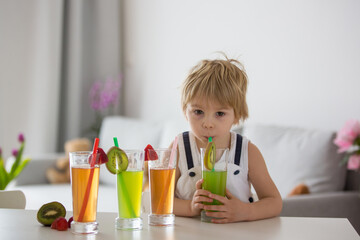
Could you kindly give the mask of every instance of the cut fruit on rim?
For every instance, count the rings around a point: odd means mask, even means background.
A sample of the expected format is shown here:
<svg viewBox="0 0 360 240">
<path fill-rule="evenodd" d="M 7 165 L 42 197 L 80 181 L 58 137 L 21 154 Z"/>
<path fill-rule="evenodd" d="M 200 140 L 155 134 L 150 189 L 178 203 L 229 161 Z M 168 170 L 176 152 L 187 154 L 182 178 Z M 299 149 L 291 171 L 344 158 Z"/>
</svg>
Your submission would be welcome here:
<svg viewBox="0 0 360 240">
<path fill-rule="evenodd" d="M 99 164 L 103 164 L 108 162 L 108 158 L 106 154 L 105 153 L 102 148 L 99 147 L 97 150 L 97 154 L 96 163 Z"/>
<path fill-rule="evenodd" d="M 107 162 L 108 162 L 108 158 L 106 154 L 103 149 L 99 147 L 97 150 L 96 158 L 95 160 L 95 164 L 103 164 Z M 89 164 L 91 164 L 93 154 L 91 154 L 88 159 Z"/>
<path fill-rule="evenodd" d="M 128 166 L 128 158 L 125 152 L 121 149 L 115 146 L 111 148 L 110 148 L 108 152 L 107 153 L 108 161 L 106 164 L 108 171 L 114 174 L 117 174 L 123 171 L 127 171 L 126 170 Z"/>
<path fill-rule="evenodd" d="M 157 160 L 158 158 L 158 156 L 156 152 L 150 144 L 148 144 L 144 150 L 145 152 L 145 161 L 153 160 Z"/>
<path fill-rule="evenodd" d="M 212 142 L 208 142 L 205 152 L 204 159 L 203 158 L 205 168 L 209 170 L 213 170 L 216 160 L 216 148 L 214 143 Z"/>
</svg>

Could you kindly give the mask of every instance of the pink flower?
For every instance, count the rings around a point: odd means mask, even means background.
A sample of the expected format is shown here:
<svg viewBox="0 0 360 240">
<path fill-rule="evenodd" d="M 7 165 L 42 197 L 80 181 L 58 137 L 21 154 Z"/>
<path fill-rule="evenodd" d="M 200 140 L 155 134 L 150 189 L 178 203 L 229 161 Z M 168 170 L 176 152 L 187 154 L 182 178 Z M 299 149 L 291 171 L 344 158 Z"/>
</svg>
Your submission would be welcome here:
<svg viewBox="0 0 360 240">
<path fill-rule="evenodd" d="M 356 154 L 352 155 L 351 155 L 348 161 L 347 168 L 350 170 L 356 170 L 360 169 L 360 155 Z"/>
<path fill-rule="evenodd" d="M 120 75 L 119 80 L 112 80 L 110 77 L 105 83 L 100 81 L 94 82 L 94 83 L 89 93 L 90 103 L 91 106 L 93 110 L 98 111 L 102 111 L 106 109 L 112 105 L 112 106 L 116 106 L 118 102 L 120 93 L 121 83 L 121 77 Z"/>
<path fill-rule="evenodd" d="M 24 136 L 21 132 L 18 137 L 19 142 L 22 143 L 26 140 L 25 139 Z"/>
<path fill-rule="evenodd" d="M 339 147 L 338 152 L 340 153 L 345 152 L 353 145 L 354 141 L 360 134 L 360 122 L 356 120 L 350 120 L 346 122 L 344 127 L 338 132 L 336 137 L 334 141 L 334 145 L 335 144 Z"/>
<path fill-rule="evenodd" d="M 18 150 L 17 149 L 13 149 L 12 151 L 12 155 L 15 157 L 17 157 L 18 153 Z"/>
</svg>

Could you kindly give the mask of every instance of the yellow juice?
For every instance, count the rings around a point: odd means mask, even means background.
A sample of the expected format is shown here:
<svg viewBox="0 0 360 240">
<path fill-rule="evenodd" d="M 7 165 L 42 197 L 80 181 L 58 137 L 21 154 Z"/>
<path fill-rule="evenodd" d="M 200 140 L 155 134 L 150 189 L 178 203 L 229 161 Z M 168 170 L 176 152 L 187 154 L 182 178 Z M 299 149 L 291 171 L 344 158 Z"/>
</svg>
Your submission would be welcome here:
<svg viewBox="0 0 360 240">
<path fill-rule="evenodd" d="M 71 175 L 73 199 L 73 215 L 74 221 L 78 222 L 80 213 L 84 200 L 86 190 L 88 186 L 88 182 L 91 170 L 90 168 L 74 168 L 74 166 L 71 170 Z M 95 222 L 96 220 L 97 199 L 98 195 L 99 171 L 99 167 L 93 167 L 93 174 L 92 181 L 87 204 L 82 221 L 80 222 Z"/>
<path fill-rule="evenodd" d="M 174 191 L 175 173 L 175 169 L 150 169 L 150 180 L 151 202 L 151 212 L 154 214 L 172 214 L 173 210 Z"/>
</svg>

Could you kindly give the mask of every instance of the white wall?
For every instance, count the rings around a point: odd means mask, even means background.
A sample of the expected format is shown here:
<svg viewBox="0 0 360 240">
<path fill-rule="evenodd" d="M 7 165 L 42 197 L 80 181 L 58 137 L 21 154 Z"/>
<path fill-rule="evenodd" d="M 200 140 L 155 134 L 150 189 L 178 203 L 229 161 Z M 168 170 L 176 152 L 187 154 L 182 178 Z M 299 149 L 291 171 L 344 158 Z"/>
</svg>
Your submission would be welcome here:
<svg viewBox="0 0 360 240">
<path fill-rule="evenodd" d="M 61 0 L 34 0 L 30 1 L 22 0 L 14 0 L 1 1 L 0 3 L 0 120 L 0 145 L 5 159 L 11 155 L 11 149 L 19 148 L 18 135 L 21 131 L 25 136 L 26 142 L 25 153 L 35 153 L 54 152 L 56 148 L 59 116 L 57 107 L 59 106 L 61 39 L 63 4 Z"/>
<path fill-rule="evenodd" d="M 354 0 L 321 1 L 317 0 L 290 1 L 280 0 L 225 0 L 221 1 L 197 0 L 169 1 L 163 0 L 124 0 L 125 74 L 125 115 L 158 120 L 165 118 L 183 118 L 180 108 L 180 86 L 191 66 L 204 58 L 213 58 L 217 56 L 214 52 L 223 51 L 230 57 L 235 57 L 243 62 L 249 76 L 248 102 L 250 113 L 249 122 L 269 123 L 322 129 L 337 130 L 350 118 L 360 119 L 360 1 Z"/>
</svg>

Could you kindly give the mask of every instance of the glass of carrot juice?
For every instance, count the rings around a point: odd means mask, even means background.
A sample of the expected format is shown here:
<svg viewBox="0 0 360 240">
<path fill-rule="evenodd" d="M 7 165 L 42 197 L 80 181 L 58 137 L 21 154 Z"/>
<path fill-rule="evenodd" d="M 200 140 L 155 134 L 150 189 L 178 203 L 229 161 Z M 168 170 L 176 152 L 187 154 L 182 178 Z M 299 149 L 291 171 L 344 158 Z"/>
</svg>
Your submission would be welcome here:
<svg viewBox="0 0 360 240">
<path fill-rule="evenodd" d="M 99 165 L 92 161 L 93 154 L 89 151 L 84 151 L 80 152 L 69 152 L 71 177 L 73 207 L 73 221 L 71 224 L 71 231 L 76 234 L 96 234 L 98 231 L 98 224 L 96 221 L 99 178 Z"/>
<path fill-rule="evenodd" d="M 150 194 L 150 213 L 148 217 L 148 221 L 149 225 L 160 226 L 169 226 L 173 225 L 175 220 L 175 216 L 173 213 L 174 191 L 175 175 L 177 156 L 176 150 L 171 151 L 171 149 L 151 149 L 148 151 L 155 151 L 156 154 L 149 152 L 150 155 L 157 155 L 157 159 L 148 161 L 149 180 Z"/>
</svg>

